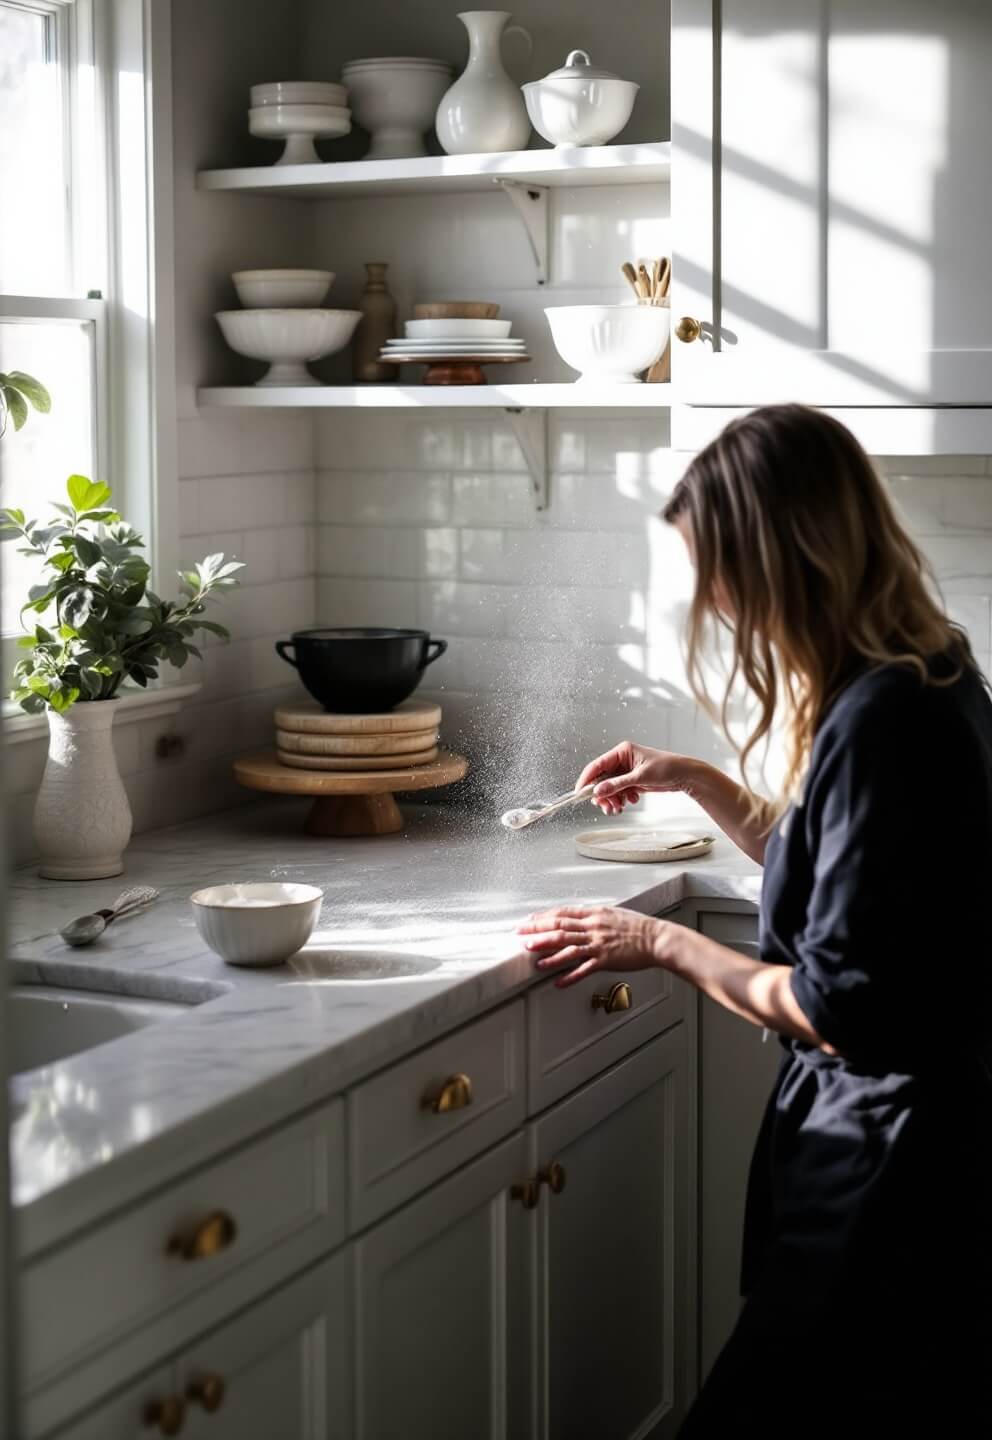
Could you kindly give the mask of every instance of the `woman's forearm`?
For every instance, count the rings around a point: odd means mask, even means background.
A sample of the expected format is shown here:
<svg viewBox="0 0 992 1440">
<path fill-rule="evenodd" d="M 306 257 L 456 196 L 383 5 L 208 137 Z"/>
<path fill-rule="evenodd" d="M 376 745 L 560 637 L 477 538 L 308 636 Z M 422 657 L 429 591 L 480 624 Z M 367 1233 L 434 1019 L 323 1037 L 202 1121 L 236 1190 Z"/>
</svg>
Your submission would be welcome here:
<svg viewBox="0 0 992 1440">
<path fill-rule="evenodd" d="M 703 761 L 692 760 L 684 791 L 701 806 L 725 834 L 742 850 L 759 864 L 763 864 L 767 835 L 772 818 L 768 809 L 764 807 L 757 817 L 752 814 L 753 796 L 741 785 L 721 771 Z"/>
<path fill-rule="evenodd" d="M 685 927 L 662 920 L 656 920 L 656 955 L 660 964 L 736 1014 L 754 1024 L 834 1053 L 810 1024 L 793 994 L 789 981 L 790 967 L 752 960 Z"/>
</svg>

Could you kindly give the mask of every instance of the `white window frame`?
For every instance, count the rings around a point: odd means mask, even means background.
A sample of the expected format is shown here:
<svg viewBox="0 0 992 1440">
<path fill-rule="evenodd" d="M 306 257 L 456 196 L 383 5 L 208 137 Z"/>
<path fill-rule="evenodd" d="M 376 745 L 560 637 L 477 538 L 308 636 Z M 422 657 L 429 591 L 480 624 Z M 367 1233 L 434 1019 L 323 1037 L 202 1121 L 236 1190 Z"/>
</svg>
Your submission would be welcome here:
<svg viewBox="0 0 992 1440">
<path fill-rule="evenodd" d="M 171 91 L 171 0 L 13 0 L 23 8 L 54 15 L 57 53 L 66 57 L 62 77 L 72 213 L 65 220 L 77 230 L 81 200 L 99 207 L 106 238 L 103 264 L 86 266 L 73 246 L 71 283 L 80 294 L 99 289 L 100 299 L 0 296 L 0 318 L 7 320 L 57 319 L 94 322 L 96 341 L 96 455 L 98 476 L 110 483 L 120 509 L 145 538 L 153 585 L 166 588 L 178 565 L 177 421 L 173 300 L 173 177 Z M 98 162 L 88 170 L 72 137 L 73 117 L 85 101 L 79 90 L 79 65 L 89 66 L 103 101 L 99 106 Z M 166 681 L 124 700 L 120 720 L 167 712 L 200 687 Z M 6 738 L 32 739 L 47 728 L 44 716 L 27 716 L 4 701 Z"/>
</svg>

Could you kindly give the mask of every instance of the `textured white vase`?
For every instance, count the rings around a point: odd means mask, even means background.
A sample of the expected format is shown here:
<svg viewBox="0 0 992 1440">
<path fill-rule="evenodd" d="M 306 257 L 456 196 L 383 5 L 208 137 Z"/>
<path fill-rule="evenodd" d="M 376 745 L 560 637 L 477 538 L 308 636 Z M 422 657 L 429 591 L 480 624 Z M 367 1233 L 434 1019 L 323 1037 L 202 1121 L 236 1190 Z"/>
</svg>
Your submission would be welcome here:
<svg viewBox="0 0 992 1440">
<path fill-rule="evenodd" d="M 515 30 L 530 38 L 528 32 L 518 25 L 507 28 L 510 13 L 497 11 L 475 11 L 458 14 L 469 33 L 469 56 L 466 68 L 440 101 L 435 119 L 438 141 L 448 154 L 496 153 L 524 149 L 532 131 L 521 90 L 503 67 L 501 51 L 503 34 Z"/>
<path fill-rule="evenodd" d="M 35 809 L 34 835 L 40 854 L 39 874 L 52 879 L 99 879 L 123 872 L 123 852 L 131 836 L 132 819 L 128 798 L 119 774 L 113 744 L 112 727 L 117 707 L 116 700 L 77 702 L 64 715 L 48 710 L 50 733 L 48 758 Z"/>
</svg>

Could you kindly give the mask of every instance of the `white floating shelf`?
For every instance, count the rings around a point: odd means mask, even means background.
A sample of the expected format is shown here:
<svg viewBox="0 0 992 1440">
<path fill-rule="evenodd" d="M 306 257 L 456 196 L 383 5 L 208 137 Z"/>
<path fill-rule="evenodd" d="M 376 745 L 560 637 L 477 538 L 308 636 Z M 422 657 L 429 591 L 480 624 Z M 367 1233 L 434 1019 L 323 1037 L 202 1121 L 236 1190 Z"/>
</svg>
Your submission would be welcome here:
<svg viewBox="0 0 992 1440">
<path fill-rule="evenodd" d="M 672 404 L 670 384 L 636 384 L 607 387 L 562 383 L 544 384 L 523 384 L 468 386 L 409 386 L 394 384 L 353 386 L 203 387 L 196 392 L 200 407 L 279 409 L 283 408 L 412 409 L 466 408 L 537 409 L 559 408 L 582 409 L 666 409 Z"/>
<path fill-rule="evenodd" d="M 198 172 L 197 188 L 287 197 L 319 199 L 416 193 L 484 191 L 505 180 L 545 187 L 665 183 L 670 180 L 670 142 L 655 142 L 559 150 L 551 149 L 462 156 L 437 156 L 399 160 L 361 161 L 206 170 Z"/>
</svg>

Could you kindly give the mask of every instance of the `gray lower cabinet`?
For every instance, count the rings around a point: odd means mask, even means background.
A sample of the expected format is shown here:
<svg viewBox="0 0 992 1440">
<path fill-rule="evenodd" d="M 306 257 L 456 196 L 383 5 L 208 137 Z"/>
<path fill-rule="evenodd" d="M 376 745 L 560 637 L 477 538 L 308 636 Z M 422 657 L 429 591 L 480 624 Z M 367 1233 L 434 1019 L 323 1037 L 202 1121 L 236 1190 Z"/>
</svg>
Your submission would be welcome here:
<svg viewBox="0 0 992 1440">
<path fill-rule="evenodd" d="M 58 1433 L 60 1440 L 147 1440 L 150 1436 L 180 1434 L 187 1440 L 345 1440 L 351 1435 L 350 1247 L 251 1306 L 240 1315 L 199 1339 L 173 1362 L 146 1375 L 143 1380 Z"/>
<path fill-rule="evenodd" d="M 632 1440 L 652 1434 L 662 1440 L 675 1434 L 692 1390 L 695 1363 L 693 1186 L 688 1103 L 688 1026 L 679 1024 L 546 1113 L 531 1126 L 532 1162 L 541 1185 L 536 1211 L 537 1255 L 539 1436 L 544 1440 Z"/>
<path fill-rule="evenodd" d="M 532 1347 L 528 1325 L 528 1214 L 510 1193 L 524 1175 L 526 1152 L 525 1134 L 521 1131 L 379 1224 L 356 1242 L 355 1328 L 358 1354 L 355 1434 L 359 1440 L 521 1440 L 532 1433 L 527 1415 Z"/>
</svg>

